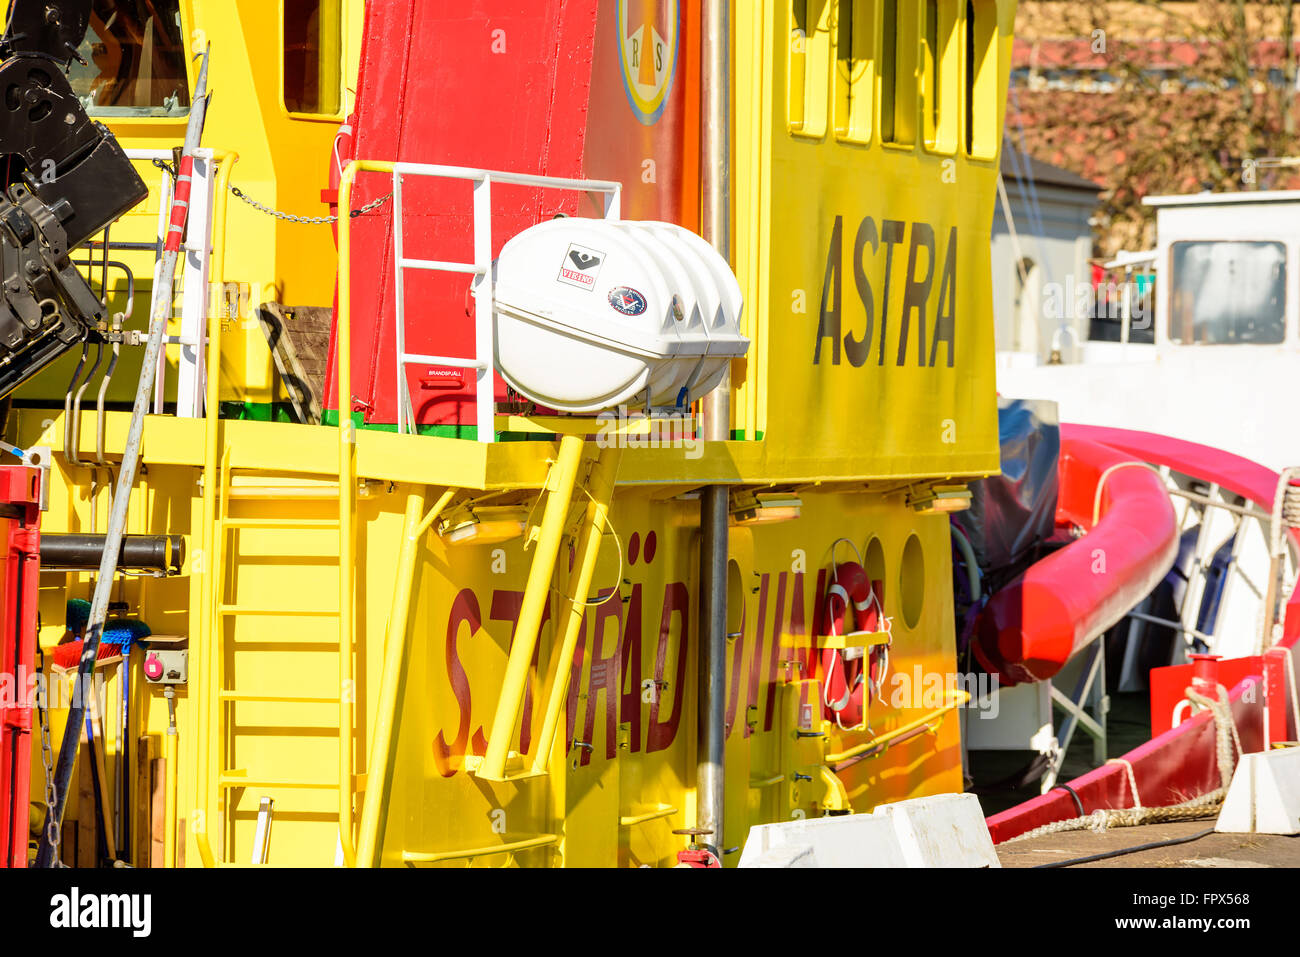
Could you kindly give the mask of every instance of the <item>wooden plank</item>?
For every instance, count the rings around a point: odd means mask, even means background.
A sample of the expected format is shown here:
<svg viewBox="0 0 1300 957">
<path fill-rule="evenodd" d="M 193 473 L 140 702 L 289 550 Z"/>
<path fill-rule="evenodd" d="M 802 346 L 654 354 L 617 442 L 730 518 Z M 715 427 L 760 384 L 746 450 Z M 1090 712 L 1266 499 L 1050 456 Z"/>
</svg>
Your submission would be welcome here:
<svg viewBox="0 0 1300 957">
<path fill-rule="evenodd" d="M 164 836 L 165 828 L 165 759 L 155 757 L 150 763 L 152 774 L 150 792 L 151 821 L 150 826 L 150 867 L 163 867 Z"/>
<path fill-rule="evenodd" d="M 259 306 L 260 323 L 268 342 L 277 371 L 283 382 L 299 422 L 307 424 L 318 424 L 321 419 L 323 385 L 333 311 L 314 307 L 296 307 L 291 309 L 274 302 Z"/>
<path fill-rule="evenodd" d="M 90 732 L 94 737 L 94 747 L 89 750 L 89 758 L 94 761 L 100 788 L 100 803 L 101 825 L 109 860 L 115 860 L 118 855 L 116 847 L 112 813 L 113 791 L 107 772 L 106 737 L 97 693 L 92 684 L 88 690 L 86 715 L 90 724 Z M 93 799 L 93 779 L 92 781 L 92 803 Z"/>
<path fill-rule="evenodd" d="M 152 740 L 149 735 L 141 735 L 138 740 L 135 758 L 135 804 L 133 808 L 133 829 L 134 845 L 132 855 L 132 864 L 137 867 L 149 866 L 151 858 L 150 845 L 152 830 L 152 801 L 151 762 Z"/>
<path fill-rule="evenodd" d="M 77 814 L 76 818 L 77 840 L 76 867 L 93 868 L 97 866 L 96 812 L 95 807 L 92 771 L 90 766 L 89 741 L 86 729 L 83 723 L 80 739 L 80 759 L 77 763 Z"/>
</svg>

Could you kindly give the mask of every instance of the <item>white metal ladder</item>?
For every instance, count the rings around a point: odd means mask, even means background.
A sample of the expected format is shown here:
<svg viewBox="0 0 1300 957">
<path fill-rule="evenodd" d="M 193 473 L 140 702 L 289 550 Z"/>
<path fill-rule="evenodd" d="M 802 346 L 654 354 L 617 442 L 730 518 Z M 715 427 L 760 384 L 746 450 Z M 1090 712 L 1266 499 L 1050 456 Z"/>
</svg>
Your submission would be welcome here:
<svg viewBox="0 0 1300 957">
<path fill-rule="evenodd" d="M 579 180 L 437 165 L 399 163 L 393 164 L 393 229 L 395 286 L 396 376 L 399 433 L 414 432 L 417 426 L 407 375 L 407 365 L 416 364 L 474 370 L 476 377 L 477 440 L 488 444 L 495 441 L 495 414 L 493 373 L 496 350 L 494 318 L 495 308 L 494 278 L 492 274 L 492 210 L 491 189 L 493 184 L 541 188 L 603 195 L 605 220 L 616 221 L 621 217 L 621 184 L 613 181 Z M 466 274 L 480 279 L 475 308 L 475 356 L 470 358 L 407 353 L 404 272 L 408 269 Z M 474 260 L 470 263 L 406 258 L 404 250 L 403 177 L 412 176 L 468 181 L 473 183 L 473 238 Z"/>
</svg>

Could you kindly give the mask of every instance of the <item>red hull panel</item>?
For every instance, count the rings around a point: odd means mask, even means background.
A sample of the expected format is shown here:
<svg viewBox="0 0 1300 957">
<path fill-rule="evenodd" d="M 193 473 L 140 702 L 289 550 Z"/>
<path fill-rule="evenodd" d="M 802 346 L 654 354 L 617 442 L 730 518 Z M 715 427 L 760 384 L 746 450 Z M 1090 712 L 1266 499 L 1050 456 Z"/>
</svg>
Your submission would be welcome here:
<svg viewBox="0 0 1300 957">
<path fill-rule="evenodd" d="M 1124 756 L 1132 765 L 1143 807 L 1172 806 L 1221 786 L 1216 756 L 1216 734 L 1212 715 L 1206 710 Z M 987 819 L 995 845 L 1041 826 L 1078 817 L 1078 810 L 1069 791 L 1057 789 Z M 1096 810 L 1134 807 L 1134 799 L 1125 766 L 1109 763 L 1070 782 L 1086 814 Z M 1255 752 L 1263 749 L 1263 679 L 1256 676 L 1244 680 L 1232 692 L 1232 710 L 1244 751 Z"/>
<path fill-rule="evenodd" d="M 9 699 L 0 703 L 0 854 L 0 867 L 27 867 L 31 763 L 32 701 L 30 697 L 35 665 L 37 598 L 39 575 L 40 470 L 14 466 L 0 468 L 0 502 L 18 507 L 21 517 L 0 517 L 0 540 L 5 545 L 0 585 L 0 691 Z"/>
</svg>

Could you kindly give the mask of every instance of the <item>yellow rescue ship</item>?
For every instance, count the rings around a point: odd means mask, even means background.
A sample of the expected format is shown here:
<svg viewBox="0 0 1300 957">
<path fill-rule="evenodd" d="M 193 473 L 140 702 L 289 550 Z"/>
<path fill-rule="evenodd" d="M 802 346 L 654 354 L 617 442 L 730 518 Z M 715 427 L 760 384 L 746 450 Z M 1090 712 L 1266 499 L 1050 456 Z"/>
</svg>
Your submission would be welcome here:
<svg viewBox="0 0 1300 957">
<path fill-rule="evenodd" d="M 968 483 L 999 470 L 989 247 L 1015 7 L 1014 0 L 785 0 L 775 4 L 616 0 L 481 4 L 482 18 L 411 0 L 90 0 L 56 4 L 86 22 L 66 74 L 77 102 L 120 143 L 149 195 L 72 256 L 105 307 L 91 334 L 13 392 L 3 435 L 41 475 L 42 537 L 85 536 L 91 555 L 39 573 L 39 642 L 51 693 L 31 725 L 31 850 L 80 866 L 654 866 L 735 864 L 751 827 L 963 790 L 954 622 L 949 512 L 966 507 Z M 543 229 L 629 230 L 635 221 L 666 222 L 703 236 L 732 267 L 743 301 L 728 356 L 706 335 L 722 383 L 703 396 L 688 378 L 665 406 L 644 390 L 618 407 L 574 412 L 505 373 L 504 298 L 512 243 Z M 57 754 L 69 713 L 56 652 L 85 637 L 75 601 L 91 601 L 128 439 L 177 180 L 193 164 L 187 231 L 143 432 L 104 638 L 130 633 L 100 660 L 73 776 L 60 780 Z M 542 263 L 556 295 L 590 295 L 609 323 L 663 307 L 653 292 L 614 278 L 613 258 L 587 283 L 604 250 L 572 239 L 578 259 Z M 210 98 L 199 150 L 181 157 L 205 50 Z M 562 341 L 537 374 L 565 367 Z"/>
</svg>

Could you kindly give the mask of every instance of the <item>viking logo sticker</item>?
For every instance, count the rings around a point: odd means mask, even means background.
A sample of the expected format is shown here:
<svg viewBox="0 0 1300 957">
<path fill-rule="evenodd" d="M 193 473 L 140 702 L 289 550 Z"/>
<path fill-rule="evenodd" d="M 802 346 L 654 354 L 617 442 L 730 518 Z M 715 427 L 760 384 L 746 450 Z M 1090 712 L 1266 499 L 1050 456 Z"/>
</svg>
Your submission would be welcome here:
<svg viewBox="0 0 1300 957">
<path fill-rule="evenodd" d="M 625 286 L 613 288 L 609 294 L 610 305 L 617 311 L 627 316 L 635 317 L 644 314 L 649 306 L 646 297 L 636 290 Z"/>
<path fill-rule="evenodd" d="M 575 244 L 571 244 L 561 265 L 558 281 L 581 289 L 590 290 L 594 287 L 606 255 L 602 252 Z"/>
<path fill-rule="evenodd" d="M 656 124 L 663 114 L 674 82 L 680 31 L 680 3 L 676 0 L 619 0 L 617 12 L 618 41 L 624 87 L 631 108 L 638 121 L 647 126 Z"/>
</svg>

